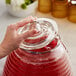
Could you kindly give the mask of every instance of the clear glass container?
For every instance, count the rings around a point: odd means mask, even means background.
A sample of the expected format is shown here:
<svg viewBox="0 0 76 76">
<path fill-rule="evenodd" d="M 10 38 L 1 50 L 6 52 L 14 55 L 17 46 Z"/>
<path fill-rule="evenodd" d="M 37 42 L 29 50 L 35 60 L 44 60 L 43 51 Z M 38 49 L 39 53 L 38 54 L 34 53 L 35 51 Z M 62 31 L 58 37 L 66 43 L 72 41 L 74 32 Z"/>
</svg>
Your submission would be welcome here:
<svg viewBox="0 0 76 76">
<path fill-rule="evenodd" d="M 72 22 L 76 23 L 76 1 L 75 0 L 71 0 L 69 3 L 69 7 L 68 16 L 68 20 Z"/>
<path fill-rule="evenodd" d="M 57 18 L 62 18 L 67 17 L 68 7 L 68 0 L 53 0 L 52 3 L 52 15 Z"/>
<path fill-rule="evenodd" d="M 47 13 L 51 11 L 51 6 L 52 0 L 38 0 L 38 9 L 40 12 Z"/>
<path fill-rule="evenodd" d="M 35 27 L 38 31 L 37 34 L 33 35 L 33 36 L 26 39 L 21 43 L 20 48 L 17 49 L 12 52 L 8 57 L 6 61 L 6 63 L 4 69 L 3 76 L 73 76 L 72 73 L 69 61 L 67 52 L 66 48 L 63 44 L 61 40 L 59 35 L 58 34 L 57 24 L 55 23 L 56 22 L 50 19 L 40 18 L 38 20 L 28 24 L 19 30 L 19 34 L 24 33 L 22 32 L 27 32 L 31 27 Z"/>
</svg>

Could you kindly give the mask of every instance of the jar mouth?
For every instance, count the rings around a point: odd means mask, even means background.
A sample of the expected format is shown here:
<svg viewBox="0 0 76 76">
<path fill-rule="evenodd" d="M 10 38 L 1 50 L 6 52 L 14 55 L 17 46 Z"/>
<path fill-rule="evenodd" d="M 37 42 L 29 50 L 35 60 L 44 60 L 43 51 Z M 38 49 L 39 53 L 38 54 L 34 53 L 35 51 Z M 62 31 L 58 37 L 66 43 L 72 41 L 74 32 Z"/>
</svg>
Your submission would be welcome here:
<svg viewBox="0 0 76 76">
<path fill-rule="evenodd" d="M 37 34 L 37 35 L 30 37 L 25 40 L 20 44 L 20 48 L 27 50 L 32 50 L 41 48 L 49 44 L 56 36 L 58 31 L 56 22 L 53 20 L 45 18 L 38 18 L 37 20 L 33 22 L 28 24 L 20 29 L 19 34 L 24 33 L 22 32 L 27 32 L 30 28 L 32 25 L 33 24 L 34 26 L 34 23 L 36 28 L 40 33 Z M 27 29 L 26 27 L 27 25 Z"/>
<path fill-rule="evenodd" d="M 37 51 L 25 50 L 27 49 L 19 48 L 22 49 L 24 51 L 25 51 L 30 54 L 37 55 L 49 53 L 54 51 L 60 44 L 60 36 L 57 34 L 55 38 L 53 39 L 57 38 L 57 45 L 53 48 L 46 51 L 39 52 Z M 54 40 L 50 41 L 51 44 L 52 41 Z M 48 43 L 48 45 L 49 45 L 49 44 Z"/>
</svg>

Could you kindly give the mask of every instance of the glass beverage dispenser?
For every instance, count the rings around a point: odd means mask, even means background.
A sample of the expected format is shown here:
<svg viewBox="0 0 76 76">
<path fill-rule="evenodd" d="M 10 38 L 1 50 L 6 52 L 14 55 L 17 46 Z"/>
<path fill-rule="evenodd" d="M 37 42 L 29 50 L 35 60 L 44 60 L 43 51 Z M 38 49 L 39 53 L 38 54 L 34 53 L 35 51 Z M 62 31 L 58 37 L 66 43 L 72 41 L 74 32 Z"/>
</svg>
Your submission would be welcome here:
<svg viewBox="0 0 76 76">
<path fill-rule="evenodd" d="M 72 73 L 69 61 L 68 56 L 66 49 L 61 40 L 58 34 L 57 24 L 53 20 L 45 18 L 38 18 L 37 20 L 31 23 L 30 23 L 23 27 L 19 30 L 19 34 L 24 33 L 22 32 L 27 32 L 31 27 L 35 27 L 38 31 L 37 34 L 33 35 L 33 36 L 26 39 L 21 43 L 20 47 L 12 52 L 7 58 L 6 63 L 4 69 L 3 76 L 72 76 Z"/>
</svg>

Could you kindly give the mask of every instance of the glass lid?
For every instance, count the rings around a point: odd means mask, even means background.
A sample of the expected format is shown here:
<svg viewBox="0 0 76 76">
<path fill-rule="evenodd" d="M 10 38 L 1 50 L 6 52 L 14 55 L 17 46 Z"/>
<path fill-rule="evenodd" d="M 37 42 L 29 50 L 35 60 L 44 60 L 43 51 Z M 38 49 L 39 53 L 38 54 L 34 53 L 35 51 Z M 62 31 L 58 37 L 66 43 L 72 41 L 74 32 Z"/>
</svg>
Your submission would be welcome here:
<svg viewBox="0 0 76 76">
<path fill-rule="evenodd" d="M 26 32 L 29 32 L 27 31 L 32 30 L 30 29 L 34 27 L 38 32 L 30 37 L 29 37 L 23 41 L 20 45 L 20 48 L 27 50 L 29 50 L 38 49 L 43 47 L 47 45 L 56 37 L 58 30 L 56 22 L 54 20 L 45 18 L 39 18 L 35 21 L 34 21 L 31 23 L 26 24 L 26 25 L 21 28 L 20 27 L 19 34 Z"/>
</svg>

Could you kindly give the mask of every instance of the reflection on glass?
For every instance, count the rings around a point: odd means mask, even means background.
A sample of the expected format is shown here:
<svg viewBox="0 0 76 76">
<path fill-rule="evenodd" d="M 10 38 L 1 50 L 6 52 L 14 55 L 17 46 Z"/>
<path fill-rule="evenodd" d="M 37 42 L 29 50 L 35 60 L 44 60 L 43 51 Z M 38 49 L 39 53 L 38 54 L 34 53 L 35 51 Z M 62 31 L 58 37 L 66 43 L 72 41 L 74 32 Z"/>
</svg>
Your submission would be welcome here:
<svg viewBox="0 0 76 76">
<path fill-rule="evenodd" d="M 34 36 L 28 38 L 24 41 L 23 42 L 22 41 L 23 45 L 21 43 L 21 47 L 13 51 L 8 57 L 6 61 L 6 63 L 4 69 L 3 76 L 72 76 L 72 73 L 71 68 L 69 62 L 67 51 L 67 50 L 63 44 L 61 40 L 59 35 L 58 34 L 57 26 L 56 22 L 50 19 L 40 18 L 40 19 L 36 21 L 38 22 L 34 22 L 31 24 L 29 25 L 28 23 L 27 27 L 24 27 L 22 28 L 20 33 L 25 32 L 25 31 L 30 29 L 32 25 L 33 26 L 37 26 L 36 29 L 38 29 L 39 32 L 35 35 L 32 35 Z"/>
</svg>

